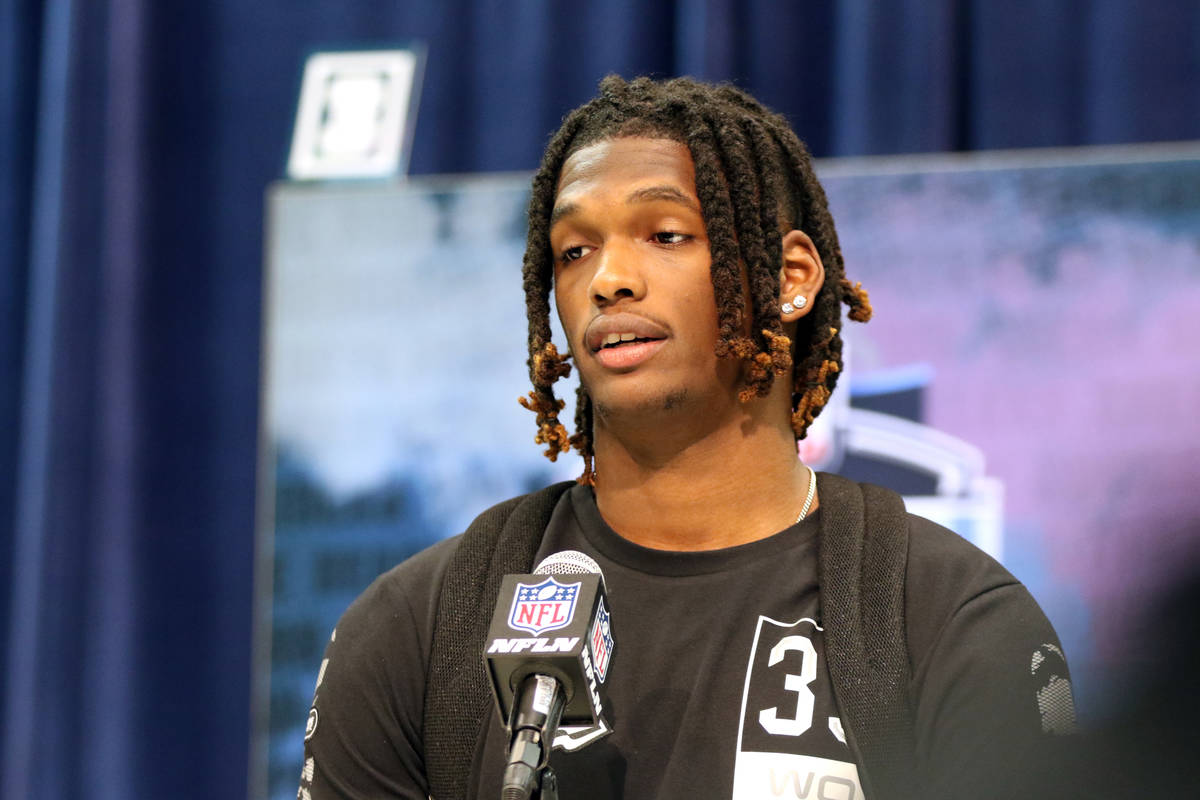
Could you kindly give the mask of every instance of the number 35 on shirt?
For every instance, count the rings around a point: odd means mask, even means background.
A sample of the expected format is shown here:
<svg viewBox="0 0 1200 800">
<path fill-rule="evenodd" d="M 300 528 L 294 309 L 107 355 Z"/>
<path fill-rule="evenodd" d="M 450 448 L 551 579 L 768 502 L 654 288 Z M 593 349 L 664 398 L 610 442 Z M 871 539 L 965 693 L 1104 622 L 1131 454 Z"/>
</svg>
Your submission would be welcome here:
<svg viewBox="0 0 1200 800">
<path fill-rule="evenodd" d="M 831 680 L 824 660 L 822 630 L 813 619 L 805 618 L 787 624 L 760 615 L 752 643 L 745 678 L 735 760 L 733 800 L 774 797 L 819 800 L 863 800 L 857 771 L 846 743 L 833 698 Z"/>
</svg>

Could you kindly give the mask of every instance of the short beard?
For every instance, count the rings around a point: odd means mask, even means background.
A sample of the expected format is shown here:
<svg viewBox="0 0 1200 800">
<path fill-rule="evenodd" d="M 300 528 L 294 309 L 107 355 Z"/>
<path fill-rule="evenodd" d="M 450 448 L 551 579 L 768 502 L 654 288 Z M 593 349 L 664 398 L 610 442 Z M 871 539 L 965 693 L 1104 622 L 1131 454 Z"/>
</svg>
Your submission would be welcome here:
<svg viewBox="0 0 1200 800">
<path fill-rule="evenodd" d="M 663 411 L 669 411 L 684 405 L 687 399 L 687 389 L 681 389 L 667 394 L 663 402 Z"/>
<path fill-rule="evenodd" d="M 688 392 L 686 388 L 682 388 L 669 392 L 662 398 L 661 405 L 661 411 L 672 411 L 684 407 L 688 398 Z M 608 418 L 612 415 L 613 409 L 601 402 L 594 401 L 593 411 L 599 417 Z"/>
</svg>

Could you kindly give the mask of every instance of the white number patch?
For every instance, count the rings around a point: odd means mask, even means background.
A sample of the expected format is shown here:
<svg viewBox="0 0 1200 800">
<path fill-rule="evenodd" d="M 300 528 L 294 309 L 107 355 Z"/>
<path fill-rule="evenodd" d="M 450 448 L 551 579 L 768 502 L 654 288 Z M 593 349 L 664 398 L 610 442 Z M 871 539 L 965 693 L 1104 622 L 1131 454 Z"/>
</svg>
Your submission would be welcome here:
<svg viewBox="0 0 1200 800">
<path fill-rule="evenodd" d="M 778 706 L 761 710 L 758 716 L 759 722 L 766 731 L 775 735 L 798 736 L 810 729 L 813 721 L 814 696 L 810 687 L 817 674 L 817 653 L 809 637 L 797 635 L 789 635 L 780 640 L 771 650 L 768 665 L 775 668 L 788 652 L 796 652 L 802 655 L 800 674 L 786 673 L 784 677 L 784 686 L 788 691 L 796 693 L 796 704 L 794 714 L 790 717 L 780 717 Z"/>
<path fill-rule="evenodd" d="M 813 619 L 803 618 L 790 623 L 759 616 L 746 669 L 731 800 L 762 800 L 766 798 L 803 798 L 813 800 L 864 800 L 857 769 L 846 746 L 823 659 L 822 630 Z M 829 723 L 814 726 L 816 718 Z"/>
</svg>

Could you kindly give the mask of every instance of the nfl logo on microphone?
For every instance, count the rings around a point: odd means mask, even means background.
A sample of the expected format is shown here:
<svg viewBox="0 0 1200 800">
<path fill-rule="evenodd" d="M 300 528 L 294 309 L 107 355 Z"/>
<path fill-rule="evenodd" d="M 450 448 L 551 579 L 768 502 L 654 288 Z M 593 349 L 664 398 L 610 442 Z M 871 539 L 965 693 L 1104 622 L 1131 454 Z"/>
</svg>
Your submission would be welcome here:
<svg viewBox="0 0 1200 800">
<path fill-rule="evenodd" d="M 544 632 L 562 628 L 571 624 L 581 583 L 566 584 L 560 583 L 551 576 L 537 584 L 517 583 L 508 623 L 512 629 L 527 631 L 536 636 Z"/>
<path fill-rule="evenodd" d="M 614 644 L 614 639 L 611 633 L 611 626 L 610 615 L 607 611 L 604 602 L 601 597 L 589 637 L 593 660 L 598 678 L 602 683 L 605 679 L 608 666 L 612 655 Z"/>
</svg>

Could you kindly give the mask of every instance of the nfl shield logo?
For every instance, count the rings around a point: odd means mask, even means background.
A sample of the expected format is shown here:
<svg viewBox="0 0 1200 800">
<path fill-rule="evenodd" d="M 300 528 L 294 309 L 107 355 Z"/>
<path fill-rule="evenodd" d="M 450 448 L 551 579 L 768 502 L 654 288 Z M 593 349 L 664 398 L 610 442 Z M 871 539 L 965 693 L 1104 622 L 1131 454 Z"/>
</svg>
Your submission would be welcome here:
<svg viewBox="0 0 1200 800">
<path fill-rule="evenodd" d="M 514 629 L 527 631 L 534 635 L 568 626 L 572 620 L 581 583 L 567 584 L 560 583 L 551 576 L 539 584 L 517 584 L 509 619 L 509 626 Z"/>
<path fill-rule="evenodd" d="M 605 606 L 603 599 L 601 598 L 589 639 L 595 668 L 600 681 L 604 682 L 614 647 L 614 639 L 611 632 L 610 616 Z"/>
</svg>

